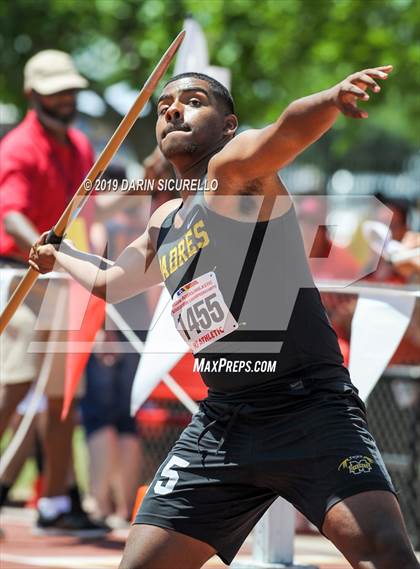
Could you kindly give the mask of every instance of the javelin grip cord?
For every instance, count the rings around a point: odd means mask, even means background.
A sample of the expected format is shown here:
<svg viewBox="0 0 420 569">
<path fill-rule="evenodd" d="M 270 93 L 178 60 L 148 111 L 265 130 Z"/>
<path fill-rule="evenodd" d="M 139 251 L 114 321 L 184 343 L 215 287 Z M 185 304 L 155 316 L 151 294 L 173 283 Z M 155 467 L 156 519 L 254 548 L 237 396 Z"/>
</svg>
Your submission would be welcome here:
<svg viewBox="0 0 420 569">
<path fill-rule="evenodd" d="M 64 235 L 58 236 L 55 232 L 53 227 L 49 232 L 45 240 L 45 244 L 60 245 L 64 236 Z"/>
</svg>

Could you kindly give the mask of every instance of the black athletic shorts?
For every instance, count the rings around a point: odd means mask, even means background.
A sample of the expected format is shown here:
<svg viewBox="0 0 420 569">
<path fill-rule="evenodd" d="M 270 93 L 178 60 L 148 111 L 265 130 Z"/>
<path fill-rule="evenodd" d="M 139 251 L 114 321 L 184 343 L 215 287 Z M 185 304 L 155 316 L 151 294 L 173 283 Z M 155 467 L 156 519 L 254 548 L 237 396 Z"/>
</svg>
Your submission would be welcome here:
<svg viewBox="0 0 420 569">
<path fill-rule="evenodd" d="M 135 523 L 144 523 L 174 530 L 210 544 L 225 563 L 230 563 L 255 524 L 277 497 L 281 496 L 290 502 L 321 530 L 325 514 L 335 504 L 346 497 L 369 490 L 395 491 L 374 440 L 368 429 L 364 405 L 352 383 L 341 380 L 327 380 L 295 381 L 279 388 L 269 401 L 235 402 L 233 397 L 211 395 L 204 401 L 158 471 L 136 516 Z"/>
</svg>

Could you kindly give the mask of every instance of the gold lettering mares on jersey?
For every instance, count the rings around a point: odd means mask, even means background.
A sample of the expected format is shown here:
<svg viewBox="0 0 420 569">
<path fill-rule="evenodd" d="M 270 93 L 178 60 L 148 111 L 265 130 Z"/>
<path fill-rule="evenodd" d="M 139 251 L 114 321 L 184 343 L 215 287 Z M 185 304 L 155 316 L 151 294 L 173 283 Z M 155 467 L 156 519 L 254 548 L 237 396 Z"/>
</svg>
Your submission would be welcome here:
<svg viewBox="0 0 420 569">
<path fill-rule="evenodd" d="M 211 242 L 205 227 L 204 221 L 201 219 L 193 224 L 191 228 L 187 230 L 177 243 L 166 253 L 160 257 L 160 269 L 164 280 L 165 280 L 193 256 L 197 253 L 198 250 L 206 247 Z"/>
</svg>

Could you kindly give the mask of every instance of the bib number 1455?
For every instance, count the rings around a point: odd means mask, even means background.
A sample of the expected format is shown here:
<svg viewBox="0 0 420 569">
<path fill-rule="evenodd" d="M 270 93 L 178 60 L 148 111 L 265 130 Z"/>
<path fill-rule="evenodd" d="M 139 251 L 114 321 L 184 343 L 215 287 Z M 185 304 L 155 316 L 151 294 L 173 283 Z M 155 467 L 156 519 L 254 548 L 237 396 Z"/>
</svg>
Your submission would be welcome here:
<svg viewBox="0 0 420 569">
<path fill-rule="evenodd" d="M 217 294 L 213 293 L 207 297 L 196 302 L 186 309 L 186 322 L 185 324 L 180 313 L 178 316 L 178 321 L 188 340 L 191 340 L 191 337 L 187 331 L 195 331 L 199 334 L 203 330 L 209 330 L 215 322 L 216 325 L 224 320 L 225 316 L 222 308 L 217 299 Z"/>
<path fill-rule="evenodd" d="M 228 308 L 218 285 L 217 278 L 213 271 L 202 275 L 181 287 L 175 294 L 172 309 L 172 315 L 177 329 L 194 353 L 198 352 L 237 329 L 238 325 Z"/>
</svg>

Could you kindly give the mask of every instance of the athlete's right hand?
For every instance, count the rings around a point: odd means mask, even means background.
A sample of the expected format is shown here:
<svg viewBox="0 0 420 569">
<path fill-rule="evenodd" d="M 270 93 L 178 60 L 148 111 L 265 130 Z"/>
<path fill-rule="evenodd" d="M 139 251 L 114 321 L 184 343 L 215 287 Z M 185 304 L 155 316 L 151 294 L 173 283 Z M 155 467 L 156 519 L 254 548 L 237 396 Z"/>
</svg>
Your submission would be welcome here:
<svg viewBox="0 0 420 569">
<path fill-rule="evenodd" d="M 45 231 L 38 239 L 31 248 L 28 261 L 30 266 L 39 273 L 44 274 L 52 271 L 56 262 L 57 246 L 50 244 L 44 244 L 49 232 Z"/>
</svg>

